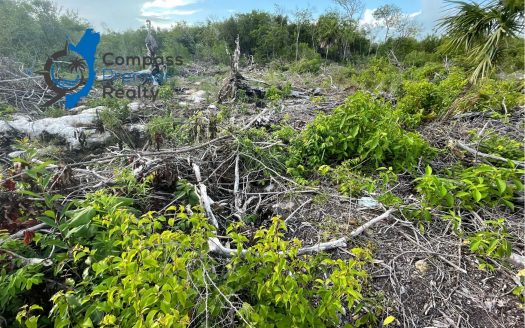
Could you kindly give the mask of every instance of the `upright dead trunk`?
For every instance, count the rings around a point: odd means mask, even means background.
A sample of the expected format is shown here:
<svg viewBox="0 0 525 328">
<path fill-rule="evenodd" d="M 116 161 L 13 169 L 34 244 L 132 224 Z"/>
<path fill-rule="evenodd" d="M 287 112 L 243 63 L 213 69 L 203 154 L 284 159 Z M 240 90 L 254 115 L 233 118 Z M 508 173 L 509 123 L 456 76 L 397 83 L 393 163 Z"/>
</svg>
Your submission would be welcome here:
<svg viewBox="0 0 525 328">
<path fill-rule="evenodd" d="M 300 32 L 300 28 L 297 29 L 296 44 L 296 51 L 295 60 L 298 61 L 299 51 L 299 44 Z"/>
</svg>

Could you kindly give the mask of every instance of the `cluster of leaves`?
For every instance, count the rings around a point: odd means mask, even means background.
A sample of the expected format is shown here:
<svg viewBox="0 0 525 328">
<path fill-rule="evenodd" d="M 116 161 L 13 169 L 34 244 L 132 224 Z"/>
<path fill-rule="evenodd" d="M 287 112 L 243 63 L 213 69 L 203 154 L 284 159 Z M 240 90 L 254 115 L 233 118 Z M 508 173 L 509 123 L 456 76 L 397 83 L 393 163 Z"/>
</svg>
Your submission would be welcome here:
<svg viewBox="0 0 525 328">
<path fill-rule="evenodd" d="M 371 193 L 376 190 L 376 182 L 372 177 L 366 176 L 358 171 L 352 169 L 350 162 L 346 161 L 339 165 L 333 170 L 330 173 L 331 180 L 338 185 L 338 188 L 341 193 L 348 196 L 359 196 L 365 192 Z M 324 175 L 328 167 L 324 165 L 319 167 L 319 172 Z"/>
<path fill-rule="evenodd" d="M 505 206 L 513 210 L 514 208 L 514 197 L 516 193 L 525 190 L 521 178 L 525 172 L 524 170 L 512 167 L 510 168 L 501 168 L 485 164 L 481 164 L 470 168 L 448 171 L 448 177 L 439 177 L 433 174 L 431 166 L 427 166 L 425 175 L 417 179 L 417 189 L 424 197 L 426 204 L 433 206 L 442 206 L 443 208 L 453 210 L 458 208 L 473 209 L 480 206 L 494 207 L 501 206 Z"/>
<path fill-rule="evenodd" d="M 402 83 L 403 79 L 400 69 L 391 64 L 385 57 L 375 57 L 370 59 L 366 67 L 357 74 L 355 76 L 355 81 L 362 85 L 365 89 L 383 91 L 389 92 L 394 94 L 397 93 Z"/>
<path fill-rule="evenodd" d="M 501 218 L 497 220 L 487 220 L 484 222 L 488 229 L 477 232 L 467 237 L 467 241 L 469 244 L 470 251 L 471 251 L 479 255 L 497 258 L 500 259 L 509 257 L 511 255 L 512 247 L 508 239 L 508 234 L 505 227 L 505 219 Z M 483 267 L 487 267 L 487 263 L 482 263 Z"/>
<path fill-rule="evenodd" d="M 263 129 L 253 128 L 238 132 L 238 141 L 239 149 L 242 155 L 245 165 L 254 169 L 263 169 L 266 174 L 270 174 L 267 168 L 271 168 L 275 172 L 282 174 L 286 172 L 286 167 L 285 163 L 288 156 L 285 145 L 289 144 L 291 139 L 296 135 L 296 131 L 289 125 L 273 126 L 275 130 L 271 133 Z"/>
<path fill-rule="evenodd" d="M 172 139 L 176 137 L 178 131 L 176 123 L 177 123 L 175 119 L 170 115 L 164 116 L 155 116 L 146 124 L 145 128 L 146 132 L 151 140 L 153 141 L 161 136 L 164 139 Z"/>
<path fill-rule="evenodd" d="M 470 131 L 473 136 L 472 141 L 478 144 L 478 149 L 482 152 L 494 155 L 513 160 L 518 160 L 522 161 L 525 159 L 525 155 L 523 151 L 524 147 L 524 143 L 505 135 L 501 135 L 493 130 L 486 130 L 483 136 L 479 136 L 475 131 Z"/>
<path fill-rule="evenodd" d="M 388 206 L 400 205 L 403 201 L 391 191 L 393 185 L 398 181 L 398 177 L 391 167 L 381 167 L 376 170 L 376 174 L 371 174 L 365 175 L 353 167 L 350 161 L 345 161 L 333 169 L 327 165 L 323 165 L 319 167 L 318 171 L 321 176 L 328 176 L 333 183 L 337 184 L 340 192 L 346 196 L 357 197 L 366 194 L 373 195 L 378 195 L 377 200 Z"/>
<path fill-rule="evenodd" d="M 122 124 L 130 119 L 130 111 L 128 106 L 129 100 L 124 99 L 112 98 L 107 97 L 107 98 L 90 99 L 87 105 L 90 107 L 104 106 L 105 108 L 99 111 L 98 115 L 101 122 L 106 129 L 113 131 L 117 131 L 121 128 Z"/>
<path fill-rule="evenodd" d="M 5 119 L 9 118 L 11 115 L 12 114 L 16 113 L 16 108 L 8 104 L 2 103 L 0 103 L 0 118 Z"/>
<path fill-rule="evenodd" d="M 396 171 L 411 170 L 421 157 L 429 153 L 430 147 L 418 134 L 402 129 L 399 123 L 400 119 L 397 113 L 392 110 L 391 106 L 363 92 L 358 92 L 352 96 L 342 105 L 338 107 L 329 115 L 319 114 L 292 142 L 290 153 L 290 158 L 287 162 L 288 171 L 296 176 L 302 176 L 323 165 L 337 164 L 350 159 L 354 165 L 361 169 L 374 169 L 384 166 L 391 166 Z"/>
<path fill-rule="evenodd" d="M 265 98 L 271 101 L 277 101 L 282 99 L 290 95 L 291 91 L 292 91 L 290 82 L 281 87 L 278 87 L 274 85 L 270 86 L 265 92 Z"/>
<path fill-rule="evenodd" d="M 255 244 L 248 249 L 244 258 L 237 257 L 227 266 L 228 270 L 225 284 L 233 293 L 244 295 L 246 300 L 241 311 L 247 320 L 255 326 L 289 326 L 332 327 L 340 324 L 342 315 L 350 314 L 355 317 L 354 325 L 358 327 L 376 322 L 376 309 L 370 307 L 362 293 L 367 274 L 362 266 L 371 258 L 366 250 L 357 248 L 352 250 L 353 258 L 347 261 L 329 259 L 322 255 L 314 256 L 298 256 L 297 252 L 302 244 L 296 239 L 290 242 L 283 240 L 286 227 L 283 221 L 273 217 L 271 226 L 267 229 L 259 229 L 255 234 Z M 234 226 L 228 229 L 235 243 L 239 246 L 249 241 L 244 235 L 235 232 Z"/>
<path fill-rule="evenodd" d="M 504 80 L 488 79 L 482 79 L 472 92 L 477 95 L 478 99 L 469 110 L 473 111 L 494 111 L 506 114 L 516 106 L 525 104 L 525 97 L 521 91 L 525 86 L 523 81 L 510 78 Z"/>
<path fill-rule="evenodd" d="M 423 119 L 432 119 L 446 111 L 462 91 L 467 82 L 466 75 L 459 69 L 454 69 L 444 78 L 440 79 L 431 78 L 433 79 L 424 78 L 413 80 L 405 80 L 402 85 L 400 93 L 400 97 L 396 109 L 399 110 L 402 117 L 404 126 L 413 128 L 418 126 Z M 420 68 L 420 72 L 412 72 L 417 75 L 424 75 L 428 74 L 428 69 L 434 66 Z"/>
<path fill-rule="evenodd" d="M 292 71 L 302 74 L 303 73 L 318 73 L 320 69 L 322 64 L 320 56 L 310 59 L 303 59 L 292 65 Z"/>
<path fill-rule="evenodd" d="M 437 117 L 443 117 L 446 112 L 458 113 L 469 111 L 493 111 L 506 114 L 519 105 L 525 104 L 525 98 L 521 92 L 524 87 L 523 82 L 516 79 L 509 78 L 504 80 L 500 80 L 496 78 L 485 78 L 476 85 L 468 85 L 468 74 L 463 68 L 453 67 L 447 71 L 442 63 L 430 62 L 421 67 L 412 67 L 403 71 L 388 62 L 385 58 L 380 57 L 370 60 L 368 66 L 355 75 L 355 81 L 359 83 L 365 88 L 385 92 L 397 100 L 397 109 L 401 118 L 402 125 L 408 128 L 415 128 L 420 125 L 423 120 L 430 120 Z"/>
<path fill-rule="evenodd" d="M 172 86 L 169 84 L 164 84 L 159 87 L 159 96 L 158 94 L 159 99 L 168 100 L 170 100 L 172 97 L 173 99 L 173 93 Z"/>
<path fill-rule="evenodd" d="M 198 323 L 218 322 L 231 315 L 229 320 L 254 326 L 297 326 L 334 327 L 339 325 L 344 317 L 357 327 L 376 323 L 380 309 L 362 294 L 368 277 L 363 267 L 371 258 L 365 249 L 352 249 L 354 256 L 348 260 L 332 260 L 323 255 L 297 255 L 301 244 L 298 240 L 284 241 L 285 223 L 278 218 L 273 218 L 270 226 L 256 231 L 252 241 L 240 232 L 239 225 L 228 228 L 227 235 L 238 248 L 247 248 L 245 253 L 235 253 L 227 265 L 208 254 L 208 238 L 215 234 L 198 207 L 189 213 L 184 206 L 168 208 L 164 215 L 152 212 L 139 215 L 132 205 L 132 199 L 119 197 L 99 191 L 77 204 L 77 209 L 55 213 L 49 209 L 50 225 L 57 229 L 59 236 L 36 234 L 34 251 L 17 241 L 6 242 L 6 235 L 1 235 L 2 247 L 26 256 L 36 256 L 32 252 L 43 254 L 52 249 L 52 271 L 39 265 L 16 262 L 0 271 L 0 284 L 5 292 L 0 299 L 0 308 L 10 321 L 18 309 L 16 327 L 52 326 L 57 327 L 79 326 L 128 327 L 183 327 Z M 36 303 L 28 296 L 36 288 L 41 288 L 45 279 L 58 281 L 50 298 L 52 303 L 47 305 L 45 298 Z M 8 257 L 2 253 L 0 261 L 6 261 Z M 232 294 L 237 296 L 235 302 L 230 300 Z M 234 308 L 233 303 L 241 305 L 233 312 Z"/>
<path fill-rule="evenodd" d="M 473 229 L 463 227 L 462 213 L 466 211 L 476 211 L 482 207 L 494 208 L 499 207 L 514 211 L 515 209 L 516 196 L 525 190 L 522 181 L 525 170 L 516 168 L 510 160 L 507 167 L 497 167 L 486 164 L 480 164 L 476 166 L 465 168 L 458 167 L 447 171 L 445 178 L 433 174 L 431 166 L 427 166 L 425 175 L 416 179 L 417 185 L 416 189 L 423 195 L 423 210 L 415 212 L 427 219 L 431 217 L 429 209 L 434 207 L 449 213 L 443 215 L 443 219 L 451 221 L 455 230 L 461 237 L 465 238 L 465 242 L 472 252 L 482 257 L 491 257 L 497 259 L 504 259 L 511 255 L 512 248 L 506 228 L 505 219 L 487 220 L 483 222 L 484 229 L 471 231 Z M 493 269 L 492 265 L 480 258 L 480 269 Z"/>
</svg>

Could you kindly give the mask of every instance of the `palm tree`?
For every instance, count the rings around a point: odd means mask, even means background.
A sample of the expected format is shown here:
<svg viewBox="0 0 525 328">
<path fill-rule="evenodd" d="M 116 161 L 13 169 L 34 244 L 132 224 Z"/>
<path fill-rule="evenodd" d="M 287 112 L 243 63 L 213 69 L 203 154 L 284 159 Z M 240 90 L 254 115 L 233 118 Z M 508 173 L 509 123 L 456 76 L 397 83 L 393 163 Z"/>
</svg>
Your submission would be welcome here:
<svg viewBox="0 0 525 328">
<path fill-rule="evenodd" d="M 449 50 L 464 50 L 468 55 L 470 60 L 474 63 L 475 67 L 470 78 L 470 83 L 475 83 L 484 77 L 488 75 L 500 58 L 506 43 L 510 38 L 518 37 L 523 33 L 524 23 L 524 0 L 493 0 L 480 4 L 469 2 L 449 0 L 450 4 L 457 6 L 455 15 L 441 19 L 440 25 L 450 37 L 449 44 Z"/>
<path fill-rule="evenodd" d="M 76 72 L 83 71 L 86 69 L 86 65 L 84 61 L 83 60 L 79 58 L 75 58 L 68 66 L 68 68 L 71 73 Z"/>
</svg>

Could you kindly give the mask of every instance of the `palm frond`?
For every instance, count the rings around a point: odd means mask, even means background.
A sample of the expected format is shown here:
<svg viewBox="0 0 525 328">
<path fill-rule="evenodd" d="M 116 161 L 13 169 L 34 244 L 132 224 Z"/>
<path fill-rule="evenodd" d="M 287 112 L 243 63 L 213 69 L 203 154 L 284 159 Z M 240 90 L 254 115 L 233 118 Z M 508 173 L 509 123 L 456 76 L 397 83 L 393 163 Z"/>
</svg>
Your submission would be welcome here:
<svg viewBox="0 0 525 328">
<path fill-rule="evenodd" d="M 450 38 L 448 44 L 448 50 L 455 51 L 459 50 L 467 53 L 472 60 L 474 67 L 470 80 L 473 83 L 486 76 L 494 68 L 497 61 L 501 54 L 505 39 L 517 36 L 523 33 L 524 22 L 523 17 L 523 9 L 515 4 L 519 2 L 523 2 L 523 0 L 491 1 L 484 5 L 478 3 L 452 0 L 447 2 L 453 6 L 454 13 L 448 17 L 442 19 L 439 24 L 440 28 L 444 29 Z"/>
</svg>

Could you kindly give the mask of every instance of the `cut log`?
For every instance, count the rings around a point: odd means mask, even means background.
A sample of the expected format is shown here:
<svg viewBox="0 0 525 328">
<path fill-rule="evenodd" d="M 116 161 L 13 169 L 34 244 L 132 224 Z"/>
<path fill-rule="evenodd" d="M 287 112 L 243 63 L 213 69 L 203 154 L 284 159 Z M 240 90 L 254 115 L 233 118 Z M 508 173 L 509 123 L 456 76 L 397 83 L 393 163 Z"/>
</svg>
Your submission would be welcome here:
<svg viewBox="0 0 525 328">
<path fill-rule="evenodd" d="M 451 144 L 455 144 L 459 147 L 477 157 L 494 160 L 502 162 L 506 162 L 510 161 L 516 165 L 518 167 L 520 167 L 525 168 L 525 163 L 521 161 L 513 160 L 489 154 L 484 153 L 476 150 L 458 141 L 454 142 L 453 140 Z"/>
<path fill-rule="evenodd" d="M 77 114 L 64 116 L 55 118 L 45 118 L 33 121 L 29 117 L 18 115 L 11 120 L 0 120 L 0 137 L 9 140 L 26 136 L 30 138 L 40 138 L 66 145 L 70 150 L 83 149 L 92 149 L 106 146 L 114 141 L 113 135 L 108 132 L 101 132 L 97 130 L 98 113 L 106 107 L 100 106 L 98 107 L 86 109 Z M 125 126 L 127 131 L 141 139 L 143 133 L 144 127 L 139 124 Z"/>
</svg>

